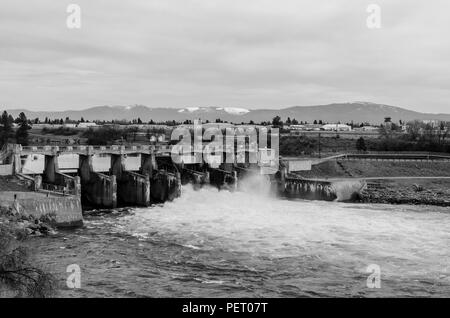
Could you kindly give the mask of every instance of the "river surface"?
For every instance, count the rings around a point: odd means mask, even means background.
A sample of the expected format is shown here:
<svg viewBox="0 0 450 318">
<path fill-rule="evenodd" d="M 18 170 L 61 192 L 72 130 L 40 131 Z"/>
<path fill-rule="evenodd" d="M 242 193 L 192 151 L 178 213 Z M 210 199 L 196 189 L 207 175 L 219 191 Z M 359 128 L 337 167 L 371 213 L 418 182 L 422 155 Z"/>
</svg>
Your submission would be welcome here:
<svg viewBox="0 0 450 318">
<path fill-rule="evenodd" d="M 235 193 L 208 188 L 195 191 L 189 186 L 183 188 L 181 197 L 172 202 L 147 208 L 141 208 L 86 214 L 84 228 L 70 231 L 60 231 L 56 236 L 32 239 L 38 261 L 57 276 L 60 282 L 59 296 L 68 297 L 329 297 L 450 296 L 450 209 L 433 207 L 354 204 L 316 201 L 286 200 L 270 197 L 257 182 Z M 69 264 L 78 264 L 81 269 L 81 289 L 70 289 L 65 286 L 66 269 Z M 380 288 L 369 288 L 367 267 L 380 269 Z"/>
</svg>

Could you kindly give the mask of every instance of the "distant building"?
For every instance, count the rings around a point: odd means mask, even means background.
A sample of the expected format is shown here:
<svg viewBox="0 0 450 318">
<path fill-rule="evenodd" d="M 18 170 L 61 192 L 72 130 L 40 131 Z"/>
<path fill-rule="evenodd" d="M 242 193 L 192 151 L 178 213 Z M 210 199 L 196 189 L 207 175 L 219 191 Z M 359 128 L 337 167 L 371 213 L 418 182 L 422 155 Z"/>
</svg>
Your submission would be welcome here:
<svg viewBox="0 0 450 318">
<path fill-rule="evenodd" d="M 305 125 L 305 130 L 308 131 L 318 131 L 322 130 L 323 125 L 319 124 L 305 124 L 304 127 Z"/>
<path fill-rule="evenodd" d="M 289 129 L 292 130 L 305 130 L 305 126 L 303 125 L 290 125 Z"/>
<path fill-rule="evenodd" d="M 326 131 L 351 131 L 352 129 L 352 127 L 348 125 L 344 124 L 327 124 L 322 126 L 322 129 Z"/>
<path fill-rule="evenodd" d="M 380 130 L 380 128 L 379 127 L 371 126 L 362 126 L 364 127 L 359 127 L 352 129 L 355 131 L 359 131 L 376 132 Z"/>
<path fill-rule="evenodd" d="M 86 128 L 97 127 L 98 125 L 96 123 L 92 122 L 80 122 L 77 126 L 77 127 L 82 129 Z"/>
<path fill-rule="evenodd" d="M 430 125 L 432 127 L 439 127 L 440 125 L 440 121 L 438 120 L 422 120 L 423 123 L 427 125 Z"/>
</svg>

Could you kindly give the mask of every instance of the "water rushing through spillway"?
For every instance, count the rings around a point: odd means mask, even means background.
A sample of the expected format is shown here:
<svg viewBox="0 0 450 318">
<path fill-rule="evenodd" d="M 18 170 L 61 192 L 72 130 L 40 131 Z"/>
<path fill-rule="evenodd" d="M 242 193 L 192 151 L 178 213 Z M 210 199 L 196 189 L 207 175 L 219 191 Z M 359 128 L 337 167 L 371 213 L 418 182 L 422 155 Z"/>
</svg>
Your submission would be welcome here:
<svg viewBox="0 0 450 318">
<path fill-rule="evenodd" d="M 183 188 L 181 197 L 167 204 L 121 212 L 86 216 L 85 228 L 70 232 L 62 232 L 59 237 L 35 240 L 40 259 L 64 281 L 66 265 L 78 263 L 82 270 L 82 290 L 61 289 L 62 296 L 99 296 L 238 297 L 364 296 L 450 296 L 450 214 L 448 209 L 429 207 L 349 204 L 332 202 L 285 200 L 271 196 L 264 180 L 248 180 L 237 192 L 219 191 L 213 188 L 205 188 L 195 191 L 189 186 Z M 365 271 L 370 264 L 377 264 L 381 270 L 381 288 L 369 289 L 366 283 L 369 274 Z"/>
</svg>

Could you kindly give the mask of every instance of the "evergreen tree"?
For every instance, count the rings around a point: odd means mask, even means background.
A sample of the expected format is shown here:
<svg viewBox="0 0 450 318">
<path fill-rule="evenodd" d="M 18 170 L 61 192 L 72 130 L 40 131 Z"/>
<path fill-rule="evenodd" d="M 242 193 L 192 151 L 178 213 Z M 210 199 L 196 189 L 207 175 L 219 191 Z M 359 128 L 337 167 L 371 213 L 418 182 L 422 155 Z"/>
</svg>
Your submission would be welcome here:
<svg viewBox="0 0 450 318">
<path fill-rule="evenodd" d="M 272 125 L 276 127 L 279 127 L 283 125 L 282 121 L 281 120 L 280 116 L 275 116 L 272 121 Z"/>
<path fill-rule="evenodd" d="M 28 130 L 32 128 L 31 127 L 28 122 L 26 115 L 22 112 L 18 116 L 17 121 L 19 127 L 16 132 L 16 142 L 21 145 L 26 146 L 28 145 Z"/>
<path fill-rule="evenodd" d="M 356 145 L 356 149 L 359 151 L 366 151 L 367 149 L 364 138 L 362 137 L 361 137 L 357 140 Z"/>
<path fill-rule="evenodd" d="M 0 146 L 2 146 L 7 143 L 8 143 L 9 138 L 11 138 L 12 134 L 12 126 L 13 122 L 10 116 L 5 110 L 2 114 L 0 121 L 0 125 L 2 126 L 0 132 Z"/>
</svg>

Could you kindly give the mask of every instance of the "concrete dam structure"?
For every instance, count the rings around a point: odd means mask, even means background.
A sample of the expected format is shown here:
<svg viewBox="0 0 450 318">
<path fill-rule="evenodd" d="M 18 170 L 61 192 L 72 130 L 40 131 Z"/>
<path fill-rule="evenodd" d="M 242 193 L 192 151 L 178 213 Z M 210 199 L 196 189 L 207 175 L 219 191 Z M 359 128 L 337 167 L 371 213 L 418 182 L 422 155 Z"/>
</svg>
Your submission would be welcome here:
<svg viewBox="0 0 450 318">
<path fill-rule="evenodd" d="M 233 188 L 237 182 L 236 173 L 231 166 L 227 167 L 220 166 L 214 168 L 206 164 L 187 163 L 175 164 L 171 157 L 171 147 L 143 145 L 137 146 L 94 146 L 60 147 L 54 146 L 32 147 L 23 147 L 19 145 L 8 145 L 7 151 L 2 152 L 2 161 L 3 175 L 13 175 L 28 184 L 28 188 L 37 193 L 46 194 L 40 197 L 50 202 L 35 211 L 32 201 L 36 199 L 35 195 L 23 193 L 20 197 L 9 200 L 10 206 L 23 206 L 21 210 L 36 215 L 48 213 L 71 214 L 60 207 L 73 207 L 72 217 L 61 223 L 76 223 L 82 220 L 82 209 L 97 208 L 108 209 L 120 206 L 145 206 L 172 200 L 181 195 L 181 185 L 189 182 L 198 188 L 205 184 L 211 184 L 220 188 Z M 70 201 L 71 204 L 56 204 L 63 201 Z"/>
<path fill-rule="evenodd" d="M 18 145 L 14 145 L 11 158 L 14 173 L 23 176 L 32 176 L 35 180 L 35 188 L 62 193 L 69 195 L 80 196 L 83 206 L 101 208 L 114 208 L 119 205 L 126 206 L 148 206 L 154 202 L 161 202 L 175 198 L 180 194 L 181 177 L 177 167 L 171 163 L 158 166 L 158 157 L 167 157 L 168 149 L 151 147 L 146 145 L 140 146 L 97 146 L 57 147 L 48 146 L 40 147 L 22 147 Z"/>
<path fill-rule="evenodd" d="M 181 186 L 188 183 L 197 188 L 207 184 L 223 189 L 234 191 L 238 185 L 238 180 L 253 174 L 267 174 L 273 191 L 284 197 L 314 200 L 339 201 L 350 200 L 352 195 L 364 186 L 360 184 L 340 185 L 335 182 L 297 178 L 288 172 L 289 162 L 282 162 L 281 166 L 274 159 L 260 159 L 255 163 L 233 161 L 225 163 L 210 164 L 202 161 L 201 152 L 183 153 L 179 157 L 176 164 L 173 160 L 172 147 L 164 145 L 114 146 L 94 146 L 60 147 L 54 146 L 32 147 L 23 147 L 19 145 L 8 145 L 7 153 L 2 153 L 3 158 L 0 171 L 15 175 L 28 183 L 29 188 L 36 192 L 45 193 L 47 203 L 25 197 L 13 200 L 12 204 L 35 215 L 55 213 L 61 224 L 76 224 L 82 221 L 82 209 L 96 208 L 111 209 L 120 206 L 147 206 L 173 200 L 181 195 Z M 262 150 L 256 152 L 240 154 L 246 157 L 254 156 L 258 158 L 262 158 Z M 230 153 L 224 150 L 224 157 Z M 234 159 L 239 155 L 233 152 Z"/>
</svg>

